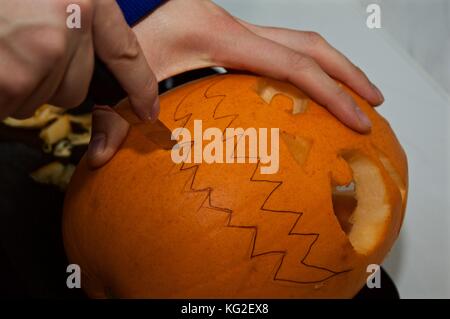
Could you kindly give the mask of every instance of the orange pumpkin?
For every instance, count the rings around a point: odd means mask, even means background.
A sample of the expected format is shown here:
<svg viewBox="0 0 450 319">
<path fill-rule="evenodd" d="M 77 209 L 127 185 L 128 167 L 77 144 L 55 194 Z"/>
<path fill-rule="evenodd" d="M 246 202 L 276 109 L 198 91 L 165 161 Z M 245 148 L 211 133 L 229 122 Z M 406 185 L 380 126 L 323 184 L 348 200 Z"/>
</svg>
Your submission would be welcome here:
<svg viewBox="0 0 450 319">
<path fill-rule="evenodd" d="M 368 103 L 344 86 L 373 122 L 371 134 L 362 135 L 350 130 L 324 109 L 291 85 L 255 76 L 241 75 L 222 75 L 203 79 L 175 89 L 161 96 L 161 119 L 172 131 L 182 126 L 192 131 L 195 120 L 202 120 L 203 128 L 279 128 L 279 170 L 272 174 L 261 174 L 261 161 L 238 163 L 173 163 L 170 150 L 165 150 L 147 136 L 153 134 L 154 126 L 147 124 L 134 123 L 119 152 L 107 165 L 97 170 L 90 170 L 82 159 L 69 186 L 64 209 L 63 231 L 66 251 L 71 262 L 79 264 L 82 271 L 82 285 L 90 297 L 211 298 L 346 298 L 354 296 L 366 282 L 368 264 L 380 264 L 397 238 L 405 210 L 407 191 L 407 163 L 406 156 L 389 125 Z M 132 114 L 125 100 L 119 107 L 123 115 Z"/>
</svg>

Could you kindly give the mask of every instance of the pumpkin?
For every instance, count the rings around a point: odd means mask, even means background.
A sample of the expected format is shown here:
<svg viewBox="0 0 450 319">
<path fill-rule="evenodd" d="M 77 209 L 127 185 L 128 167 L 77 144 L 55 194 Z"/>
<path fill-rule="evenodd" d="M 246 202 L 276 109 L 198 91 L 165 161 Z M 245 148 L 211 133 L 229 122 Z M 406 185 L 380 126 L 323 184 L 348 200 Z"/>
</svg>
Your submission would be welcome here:
<svg viewBox="0 0 450 319">
<path fill-rule="evenodd" d="M 360 134 L 350 129 L 292 85 L 252 75 L 220 75 L 203 79 L 175 89 L 161 96 L 161 121 L 170 129 L 184 128 L 193 131 L 195 121 L 201 120 L 203 131 L 208 128 L 279 129 L 279 168 L 270 174 L 262 173 L 262 161 L 248 158 L 234 163 L 173 162 L 172 151 L 162 148 L 149 137 L 154 131 L 154 126 L 135 121 L 118 153 L 108 164 L 97 170 L 90 170 L 85 159 L 80 162 L 72 179 L 66 196 L 63 221 L 64 245 L 70 261 L 81 266 L 82 286 L 90 297 L 207 298 L 351 298 L 360 290 L 369 276 L 368 265 L 381 263 L 398 236 L 405 210 L 407 191 L 407 160 L 404 152 L 387 121 L 365 101 L 344 85 L 339 83 L 355 100 L 373 122 L 370 134 Z M 118 109 L 123 116 L 131 118 L 131 111 L 128 101 L 123 101 Z"/>
</svg>

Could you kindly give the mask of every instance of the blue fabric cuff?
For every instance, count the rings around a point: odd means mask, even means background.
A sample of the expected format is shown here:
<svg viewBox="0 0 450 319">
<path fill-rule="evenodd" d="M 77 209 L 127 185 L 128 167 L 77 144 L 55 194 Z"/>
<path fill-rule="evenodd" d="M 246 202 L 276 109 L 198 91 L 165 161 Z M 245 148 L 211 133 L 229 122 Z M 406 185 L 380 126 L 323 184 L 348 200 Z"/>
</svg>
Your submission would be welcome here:
<svg viewBox="0 0 450 319">
<path fill-rule="evenodd" d="M 151 12 L 165 0 L 116 0 L 121 9 L 128 24 L 131 26 L 138 22 L 138 21 L 146 16 Z"/>
</svg>

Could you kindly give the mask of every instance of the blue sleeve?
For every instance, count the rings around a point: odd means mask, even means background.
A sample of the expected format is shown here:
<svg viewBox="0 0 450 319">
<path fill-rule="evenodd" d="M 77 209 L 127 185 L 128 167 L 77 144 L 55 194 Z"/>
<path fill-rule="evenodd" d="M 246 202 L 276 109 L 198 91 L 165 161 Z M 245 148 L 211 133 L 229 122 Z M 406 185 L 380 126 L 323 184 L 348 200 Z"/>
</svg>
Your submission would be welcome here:
<svg viewBox="0 0 450 319">
<path fill-rule="evenodd" d="M 121 9 L 128 24 L 131 26 L 136 23 L 141 19 L 145 17 L 165 0 L 116 0 Z"/>
</svg>

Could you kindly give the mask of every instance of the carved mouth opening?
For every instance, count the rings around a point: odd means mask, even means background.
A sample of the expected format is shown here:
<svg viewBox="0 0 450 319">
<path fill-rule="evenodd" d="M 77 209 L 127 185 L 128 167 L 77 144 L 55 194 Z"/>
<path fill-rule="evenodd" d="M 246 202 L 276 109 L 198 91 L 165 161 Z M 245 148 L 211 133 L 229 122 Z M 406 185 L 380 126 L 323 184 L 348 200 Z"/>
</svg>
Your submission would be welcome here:
<svg viewBox="0 0 450 319">
<path fill-rule="evenodd" d="M 390 213 L 390 206 L 386 199 L 386 187 L 379 167 L 368 158 L 356 152 L 349 152 L 342 156 L 349 165 L 352 170 L 353 176 L 353 182 L 345 186 L 338 186 L 333 189 L 332 199 L 334 211 L 340 226 L 347 236 L 351 244 L 358 253 L 368 255 L 382 240 Z"/>
</svg>

